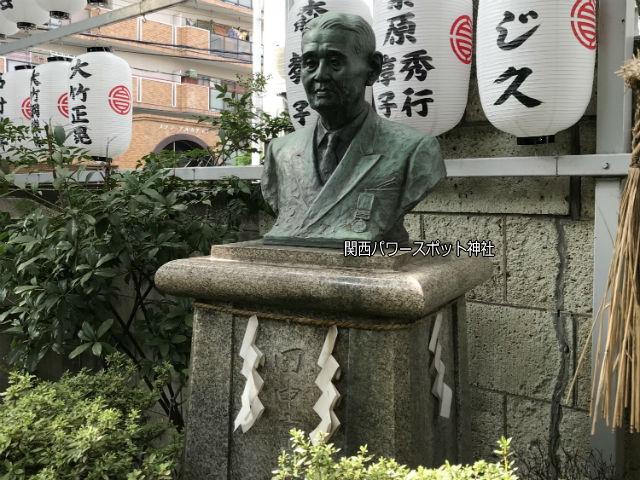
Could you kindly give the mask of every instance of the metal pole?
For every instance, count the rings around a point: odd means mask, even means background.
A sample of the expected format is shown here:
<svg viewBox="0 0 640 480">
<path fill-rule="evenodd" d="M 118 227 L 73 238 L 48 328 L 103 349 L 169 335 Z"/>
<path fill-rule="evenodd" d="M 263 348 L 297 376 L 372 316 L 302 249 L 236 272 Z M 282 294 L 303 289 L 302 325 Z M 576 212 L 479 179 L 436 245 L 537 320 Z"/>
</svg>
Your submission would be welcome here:
<svg viewBox="0 0 640 480">
<path fill-rule="evenodd" d="M 597 135 L 596 152 L 602 154 L 630 152 L 631 127 L 632 117 L 631 92 L 625 88 L 621 78 L 614 74 L 632 54 L 636 17 L 634 0 L 606 0 L 599 3 L 598 34 L 599 34 L 597 92 L 598 97 L 597 114 Z M 594 264 L 593 311 L 597 311 L 604 296 L 617 224 L 617 214 L 619 207 L 622 182 L 611 179 L 596 179 L 594 239 Z M 610 459 L 615 466 L 617 478 L 621 478 L 624 471 L 624 433 L 621 428 L 614 432 L 599 418 L 594 433 L 591 438 L 592 449 L 601 451 L 604 459 Z M 592 345 L 592 380 L 597 382 L 600 365 L 596 363 L 597 335 L 594 335 Z M 609 318 L 603 318 L 603 334 L 606 338 Z"/>
<path fill-rule="evenodd" d="M 16 51 L 28 49 L 30 47 L 51 42 L 71 35 L 89 31 L 89 30 L 153 12 L 177 5 L 185 2 L 189 0 L 141 0 L 140 2 L 77 22 L 72 23 L 43 33 L 39 33 L 28 37 L 8 42 L 0 46 L 0 56 Z"/>
</svg>

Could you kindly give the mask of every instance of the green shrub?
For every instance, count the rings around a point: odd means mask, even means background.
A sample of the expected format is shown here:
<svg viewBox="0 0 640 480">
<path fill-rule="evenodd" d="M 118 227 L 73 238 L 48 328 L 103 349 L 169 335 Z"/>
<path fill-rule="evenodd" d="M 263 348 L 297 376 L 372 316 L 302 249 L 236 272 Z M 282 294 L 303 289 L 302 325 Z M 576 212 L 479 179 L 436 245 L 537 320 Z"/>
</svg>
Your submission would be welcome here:
<svg viewBox="0 0 640 480">
<path fill-rule="evenodd" d="M 156 289 L 153 276 L 159 267 L 170 260 L 208 253 L 212 244 L 237 241 L 248 215 L 265 207 L 258 184 L 234 178 L 213 182 L 191 182 L 172 176 L 169 169 L 179 157 L 171 152 L 147 156 L 141 170 L 106 173 L 102 189 L 80 182 L 72 167 L 82 171 L 88 166 L 72 164 L 77 153 L 49 135 L 47 148 L 22 150 L 14 165 L 30 164 L 34 157 L 43 159 L 54 171 L 53 196 L 40 192 L 41 185 L 17 185 L 15 175 L 0 173 L 0 196 L 11 193 L 41 205 L 17 220 L 0 213 L 0 330 L 14 337 L 7 361 L 12 366 L 33 372 L 48 352 L 73 358 L 86 352 L 101 357 L 117 349 L 133 360 L 145 382 L 150 386 L 156 381 L 154 368 L 168 361 L 172 370 L 159 399 L 159 405 L 176 426 L 183 427 L 181 391 L 187 379 L 190 350 L 192 308 L 189 299 L 166 296 Z M 12 134 L 11 125 L 0 120 L 0 143 Z"/>
<path fill-rule="evenodd" d="M 91 374 L 84 370 L 75 375 L 66 374 L 57 382 L 38 382 L 33 375 L 12 373 L 10 379 L 11 386 L 2 394 L 4 402 L 0 404 L 0 478 L 4 480 L 36 479 L 40 480 L 93 479 L 124 480 L 150 480 L 171 479 L 180 447 L 179 439 L 176 435 L 168 446 L 156 447 L 151 445 L 162 435 L 167 435 L 169 429 L 164 424 L 150 423 L 143 414 L 156 400 L 157 394 L 131 384 L 135 369 L 131 362 L 118 355 L 109 357 L 107 370 Z"/>
<path fill-rule="evenodd" d="M 496 452 L 502 459 L 496 463 L 488 463 L 482 460 L 468 466 L 446 464 L 436 469 L 428 469 L 423 467 L 413 470 L 399 464 L 393 459 L 380 458 L 372 462 L 372 456 L 368 456 L 366 446 L 361 448 L 357 455 L 335 459 L 335 455 L 339 450 L 332 444 L 322 442 L 317 445 L 312 445 L 303 432 L 292 430 L 292 452 L 283 452 L 278 461 L 278 470 L 274 471 L 273 480 L 415 480 L 463 480 L 467 479 L 490 480 L 518 480 L 511 460 L 510 439 L 503 438 L 498 442 L 499 448 Z"/>
</svg>

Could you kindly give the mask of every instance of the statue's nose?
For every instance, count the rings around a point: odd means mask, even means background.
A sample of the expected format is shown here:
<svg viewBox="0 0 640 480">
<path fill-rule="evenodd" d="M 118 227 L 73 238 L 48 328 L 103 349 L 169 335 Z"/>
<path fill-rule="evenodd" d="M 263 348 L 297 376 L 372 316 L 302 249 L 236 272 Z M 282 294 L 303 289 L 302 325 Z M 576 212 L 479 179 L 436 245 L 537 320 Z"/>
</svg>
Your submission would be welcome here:
<svg viewBox="0 0 640 480">
<path fill-rule="evenodd" d="M 327 80 L 330 79 L 329 71 L 329 67 L 326 61 L 322 59 L 319 63 L 315 73 L 315 79 L 319 81 Z"/>
</svg>

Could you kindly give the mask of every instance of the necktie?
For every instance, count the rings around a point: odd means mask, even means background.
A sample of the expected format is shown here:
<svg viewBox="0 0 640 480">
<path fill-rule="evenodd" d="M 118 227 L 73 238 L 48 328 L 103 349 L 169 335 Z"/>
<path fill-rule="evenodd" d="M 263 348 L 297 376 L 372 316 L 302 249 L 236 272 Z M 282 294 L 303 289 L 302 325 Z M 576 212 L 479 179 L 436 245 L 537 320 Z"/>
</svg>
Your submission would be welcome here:
<svg viewBox="0 0 640 480">
<path fill-rule="evenodd" d="M 326 134 L 327 142 L 326 147 L 322 156 L 319 167 L 321 180 L 325 183 L 331 175 L 337 166 L 338 162 L 337 151 L 337 144 L 340 137 L 335 133 L 329 133 Z"/>
</svg>

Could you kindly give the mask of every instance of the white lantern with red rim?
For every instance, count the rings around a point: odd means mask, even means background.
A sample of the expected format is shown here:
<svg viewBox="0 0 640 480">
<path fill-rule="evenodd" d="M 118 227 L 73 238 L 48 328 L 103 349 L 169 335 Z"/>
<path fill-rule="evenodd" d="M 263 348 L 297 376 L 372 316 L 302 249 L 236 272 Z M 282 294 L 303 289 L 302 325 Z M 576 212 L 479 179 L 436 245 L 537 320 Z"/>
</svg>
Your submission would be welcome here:
<svg viewBox="0 0 640 480">
<path fill-rule="evenodd" d="M 0 39 L 3 39 L 9 36 L 16 34 L 19 30 L 16 23 L 10 20 L 5 16 L 3 11 L 0 11 Z"/>
<path fill-rule="evenodd" d="M 285 71 L 287 75 L 286 83 L 288 111 L 295 129 L 314 124 L 318 116 L 316 112 L 310 107 L 300 78 L 301 66 L 301 45 L 302 31 L 307 22 L 327 12 L 355 14 L 361 16 L 370 23 L 372 22 L 371 11 L 368 5 L 363 0 L 296 0 L 288 12 L 285 45 Z"/>
<path fill-rule="evenodd" d="M 19 29 L 28 30 L 35 29 L 39 25 L 43 25 L 49 21 L 49 15 L 48 11 L 40 7 L 36 0 L 13 0 L 10 2 L 5 2 L 4 7 L 9 7 L 2 11 L 6 18 L 16 23 Z"/>
<path fill-rule="evenodd" d="M 61 19 L 69 19 L 71 15 L 84 9 L 87 5 L 87 0 L 36 0 L 41 8 L 49 12 L 49 14 L 52 18 Z"/>
<path fill-rule="evenodd" d="M 481 103 L 488 120 L 497 128 L 516 136 L 520 145 L 552 142 L 556 133 L 576 123 L 583 114 L 590 100 L 594 73 L 596 45 L 596 0 L 481 0 L 479 5 L 477 37 L 477 74 Z"/>
<path fill-rule="evenodd" d="M 379 114 L 391 120 L 397 121 L 429 135 L 438 135 L 452 129 L 460 120 L 466 108 L 472 56 L 473 29 L 472 25 L 473 9 L 472 0 L 432 0 L 426 1 L 410 0 L 380 0 L 374 4 L 374 28 L 378 50 L 384 55 L 382 75 L 374 85 L 374 103 Z"/>
<path fill-rule="evenodd" d="M 15 69 L 4 74 L 3 79 L 5 83 L 3 90 L 4 98 L 6 102 L 4 105 L 4 117 L 9 119 L 15 126 L 26 126 L 31 127 L 30 80 L 35 67 L 31 65 L 18 65 Z M 33 148 L 34 144 L 29 133 L 28 140 L 17 142 L 14 146 L 22 146 L 28 148 Z"/>
<path fill-rule="evenodd" d="M 127 62 L 111 53 L 108 47 L 92 47 L 72 61 L 69 78 L 69 102 L 70 122 L 73 133 L 70 138 L 72 145 L 86 149 L 91 156 L 103 158 L 112 158 L 121 155 L 129 148 L 132 132 L 132 77 L 131 70 Z"/>
<path fill-rule="evenodd" d="M 36 67 L 31 78 L 31 123 L 33 127 L 43 129 L 48 125 L 52 133 L 56 126 L 68 127 L 70 123 L 69 110 L 69 80 L 71 58 L 58 56 L 48 57 L 48 62 L 37 66 Z"/>
</svg>

